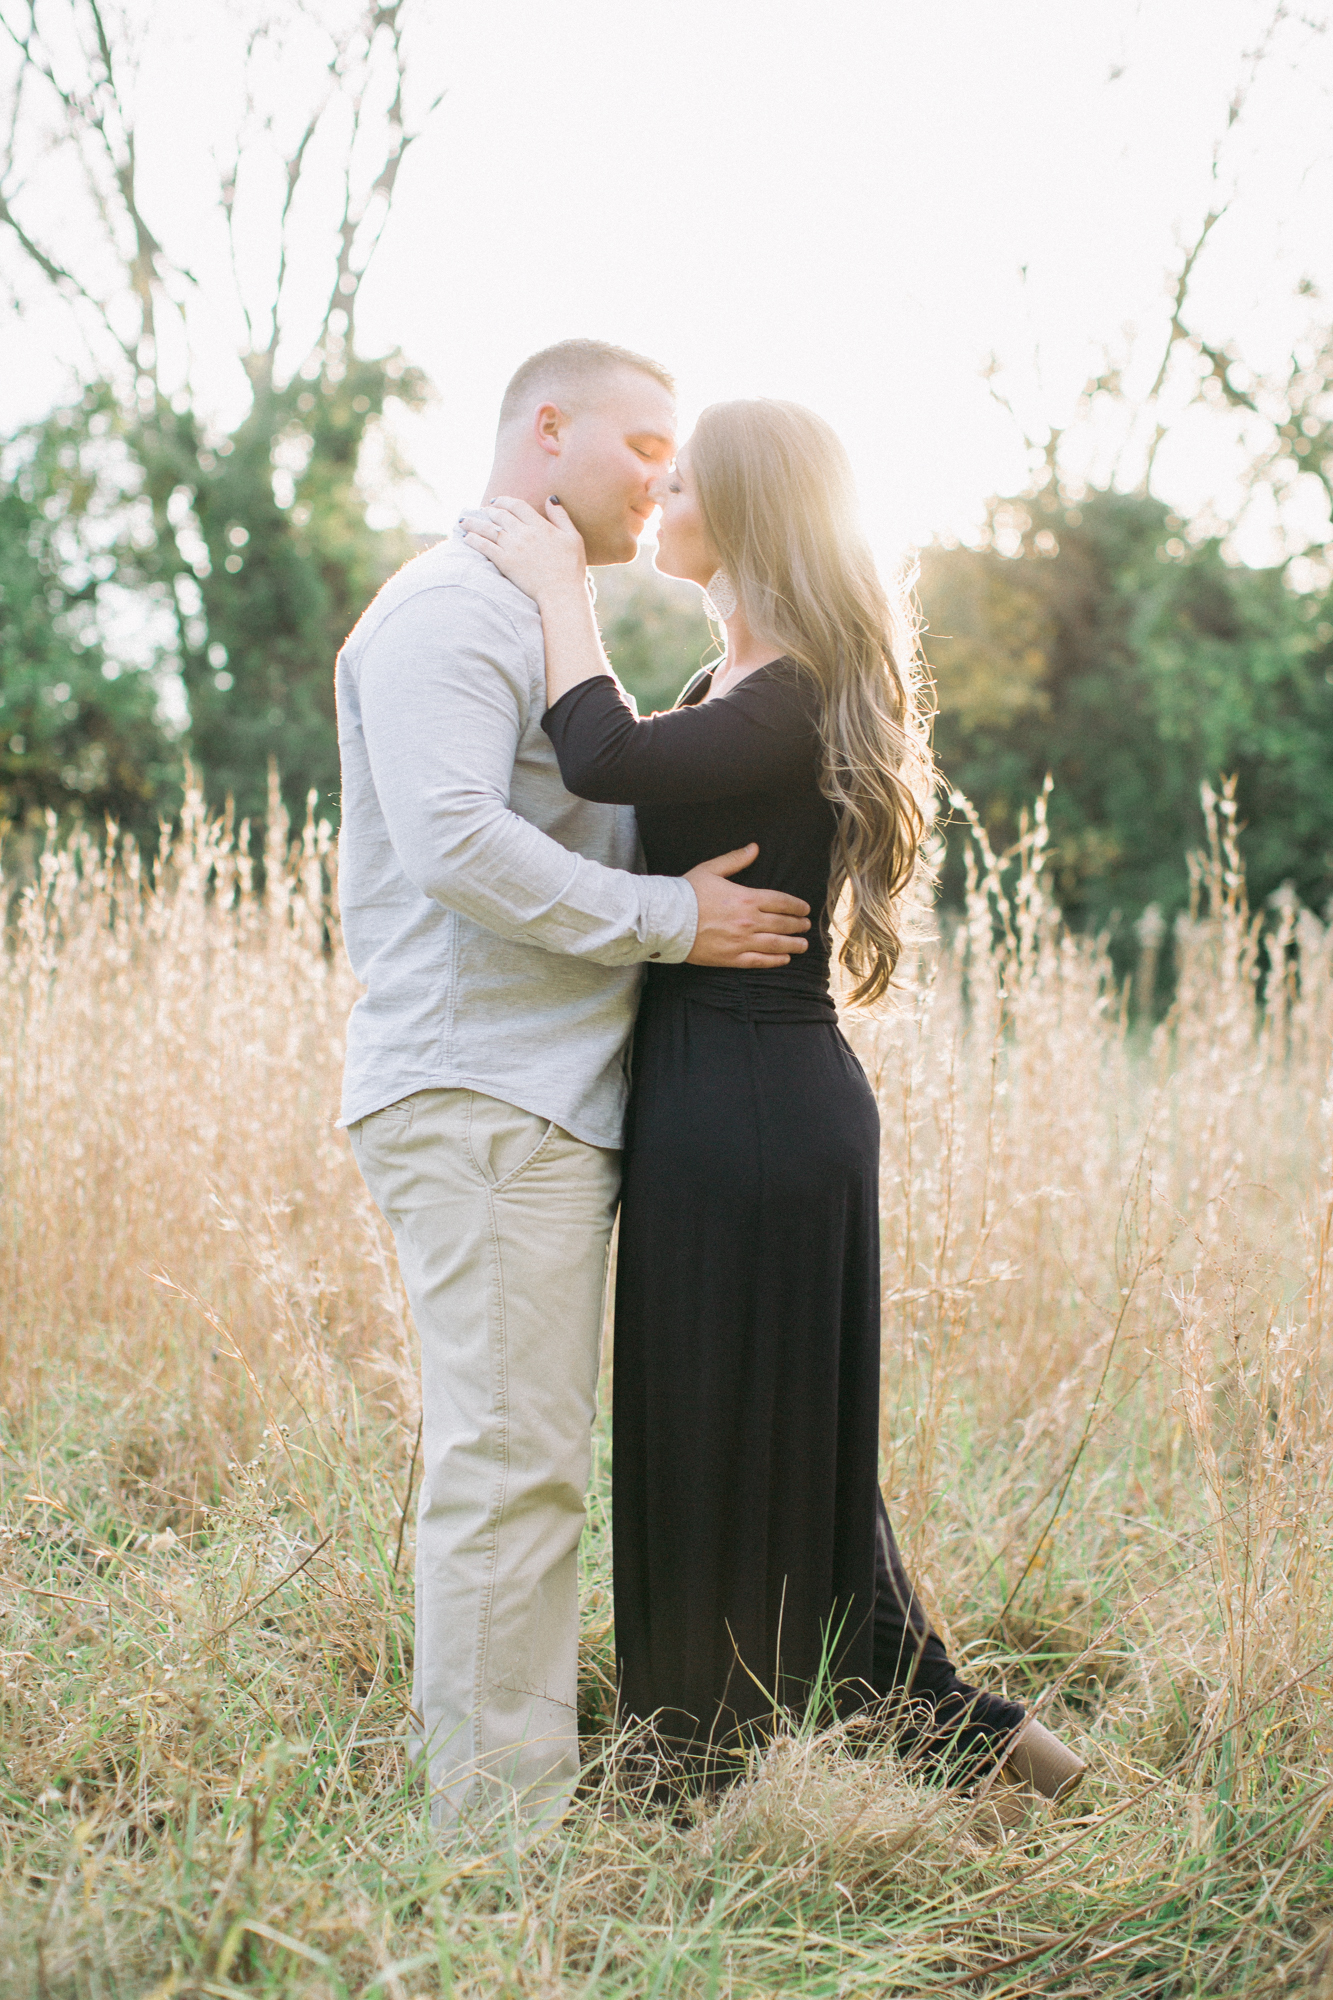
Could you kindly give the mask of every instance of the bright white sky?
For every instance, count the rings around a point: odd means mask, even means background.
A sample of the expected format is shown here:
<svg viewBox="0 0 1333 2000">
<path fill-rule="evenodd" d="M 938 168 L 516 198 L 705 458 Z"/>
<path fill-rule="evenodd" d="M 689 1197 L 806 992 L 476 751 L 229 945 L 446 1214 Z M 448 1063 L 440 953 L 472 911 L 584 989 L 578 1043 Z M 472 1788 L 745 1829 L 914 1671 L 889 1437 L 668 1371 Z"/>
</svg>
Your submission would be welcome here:
<svg viewBox="0 0 1333 2000">
<path fill-rule="evenodd" d="M 439 403 L 401 433 L 421 483 L 405 497 L 415 527 L 444 527 L 484 481 L 498 396 L 513 367 L 531 350 L 572 333 L 606 337 L 658 355 L 679 375 L 684 419 L 713 398 L 769 393 L 808 403 L 834 423 L 853 453 L 872 537 L 883 554 L 938 532 L 967 534 L 988 494 L 1020 488 L 1027 462 L 1015 424 L 992 402 L 979 371 L 992 352 L 1028 427 L 1068 420 L 1083 381 L 1110 354 L 1150 378 L 1164 339 L 1167 279 L 1213 198 L 1212 159 L 1232 94 L 1273 15 L 1273 0 L 784 0 L 507 0 L 429 8 L 417 80 L 449 92 L 400 182 L 400 198 L 360 308 L 364 350 L 399 345 L 438 385 Z M 1279 361 L 1323 305 L 1291 297 L 1302 276 L 1333 298 L 1333 31 L 1315 3 L 1280 32 L 1220 161 L 1219 187 L 1234 200 L 1200 264 L 1192 311 L 1210 339 L 1233 339 L 1256 365 Z M 227 0 L 157 7 L 145 65 L 142 149 L 150 212 L 164 236 L 208 273 L 211 183 L 202 149 L 231 119 Z M 41 309 L 0 330 L 0 421 L 37 413 L 83 364 L 64 323 Z M 1234 460 L 1214 419 L 1181 424 L 1160 459 L 1159 490 L 1192 512 L 1212 499 L 1229 512 Z M 224 417 L 236 383 L 223 362 L 228 322 L 217 314 L 203 389 Z M 1106 472 L 1105 438 L 1087 430 L 1089 469 Z M 55 202 L 52 229 L 78 227 Z"/>
</svg>

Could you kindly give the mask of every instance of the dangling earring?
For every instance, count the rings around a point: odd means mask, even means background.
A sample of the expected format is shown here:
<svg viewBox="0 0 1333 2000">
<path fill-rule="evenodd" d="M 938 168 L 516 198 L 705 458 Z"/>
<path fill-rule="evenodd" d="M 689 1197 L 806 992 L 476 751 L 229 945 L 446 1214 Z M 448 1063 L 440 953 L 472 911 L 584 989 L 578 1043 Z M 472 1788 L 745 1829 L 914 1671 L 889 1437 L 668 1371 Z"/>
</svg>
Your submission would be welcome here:
<svg viewBox="0 0 1333 2000">
<path fill-rule="evenodd" d="M 720 622 L 724 622 L 735 614 L 738 603 L 737 593 L 725 567 L 716 570 L 705 588 L 705 598 L 708 609 Z"/>
</svg>

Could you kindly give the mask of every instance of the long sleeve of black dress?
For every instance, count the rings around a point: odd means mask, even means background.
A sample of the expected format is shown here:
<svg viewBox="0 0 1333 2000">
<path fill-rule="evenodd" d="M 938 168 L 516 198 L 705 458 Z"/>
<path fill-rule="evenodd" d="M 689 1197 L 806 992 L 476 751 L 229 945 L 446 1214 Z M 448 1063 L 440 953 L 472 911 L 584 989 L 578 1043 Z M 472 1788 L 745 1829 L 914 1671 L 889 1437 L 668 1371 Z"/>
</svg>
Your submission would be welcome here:
<svg viewBox="0 0 1333 2000">
<path fill-rule="evenodd" d="M 649 966 L 639 1015 L 624 1158 L 614 1341 L 613 1519 L 616 1631 L 622 1713 L 653 1724 L 688 1766 L 718 1765 L 780 1709 L 800 1712 L 818 1688 L 838 1687 L 840 1707 L 880 1699 L 913 1698 L 931 1711 L 930 1737 L 948 1736 L 968 1753 L 998 1749 L 1022 1720 L 1022 1710 L 959 1682 L 906 1577 L 878 1487 L 880 1325 L 877 1103 L 840 1029 L 828 982 L 828 934 L 821 919 L 789 967 L 765 970 Z M 567 787 L 584 798 L 635 805 L 648 869 L 678 876 L 709 857 L 758 841 L 758 860 L 736 880 L 801 895 L 822 920 L 837 822 L 819 787 L 822 758 L 813 689 L 793 662 L 777 661 L 706 702 L 707 675 L 692 683 L 676 710 L 638 719 L 609 675 L 579 683 L 544 717 Z"/>
<path fill-rule="evenodd" d="M 795 668 L 776 663 L 747 676 L 727 696 L 640 718 L 633 713 L 612 676 L 602 674 L 574 686 L 549 709 L 542 724 L 553 742 L 566 788 L 583 799 L 640 806 L 698 803 L 806 786 L 810 781 L 815 740 L 810 699 Z"/>
<path fill-rule="evenodd" d="M 761 849 L 755 863 L 733 879 L 742 886 L 778 888 L 809 903 L 812 917 L 809 950 L 781 974 L 782 984 L 799 977 L 822 993 L 827 991 L 827 930 L 823 923 L 836 818 L 820 790 L 821 749 L 812 687 L 794 663 L 780 661 L 754 671 L 726 695 L 703 702 L 707 676 L 691 684 L 675 710 L 638 719 L 610 675 L 581 682 L 550 707 L 544 719 L 568 788 L 582 798 L 634 804 L 648 867 L 653 874 L 684 875 L 698 863 L 756 841 Z M 723 975 L 738 992 L 750 975 Z M 780 975 L 769 971 L 765 982 L 770 988 Z M 694 991 L 703 990 L 695 967 Z"/>
</svg>

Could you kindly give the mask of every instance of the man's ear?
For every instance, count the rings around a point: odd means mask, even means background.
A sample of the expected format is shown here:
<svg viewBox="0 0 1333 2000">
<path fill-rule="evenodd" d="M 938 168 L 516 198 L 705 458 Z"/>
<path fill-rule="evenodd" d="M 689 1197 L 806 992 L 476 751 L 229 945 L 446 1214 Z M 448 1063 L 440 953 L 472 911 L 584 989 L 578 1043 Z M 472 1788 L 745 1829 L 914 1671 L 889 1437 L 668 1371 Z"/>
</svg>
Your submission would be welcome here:
<svg viewBox="0 0 1333 2000">
<path fill-rule="evenodd" d="M 547 403 L 540 406 L 534 416 L 534 434 L 539 447 L 554 457 L 560 454 L 562 437 L 568 421 L 567 416 L 557 405 Z"/>
</svg>

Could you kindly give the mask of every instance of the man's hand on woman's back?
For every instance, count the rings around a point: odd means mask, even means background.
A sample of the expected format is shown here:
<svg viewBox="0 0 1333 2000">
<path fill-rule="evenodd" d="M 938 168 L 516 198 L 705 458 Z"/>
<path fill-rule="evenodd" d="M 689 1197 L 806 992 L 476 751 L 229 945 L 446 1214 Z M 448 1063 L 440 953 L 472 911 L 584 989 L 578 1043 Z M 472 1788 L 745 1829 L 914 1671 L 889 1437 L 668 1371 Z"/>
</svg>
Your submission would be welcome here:
<svg viewBox="0 0 1333 2000">
<path fill-rule="evenodd" d="M 753 844 L 701 863 L 684 876 L 694 891 L 700 915 L 695 940 L 686 962 L 695 965 L 765 968 L 780 967 L 809 949 L 804 934 L 810 929 L 809 904 L 778 890 L 741 888 L 726 878 L 750 866 L 760 850 Z"/>
</svg>

